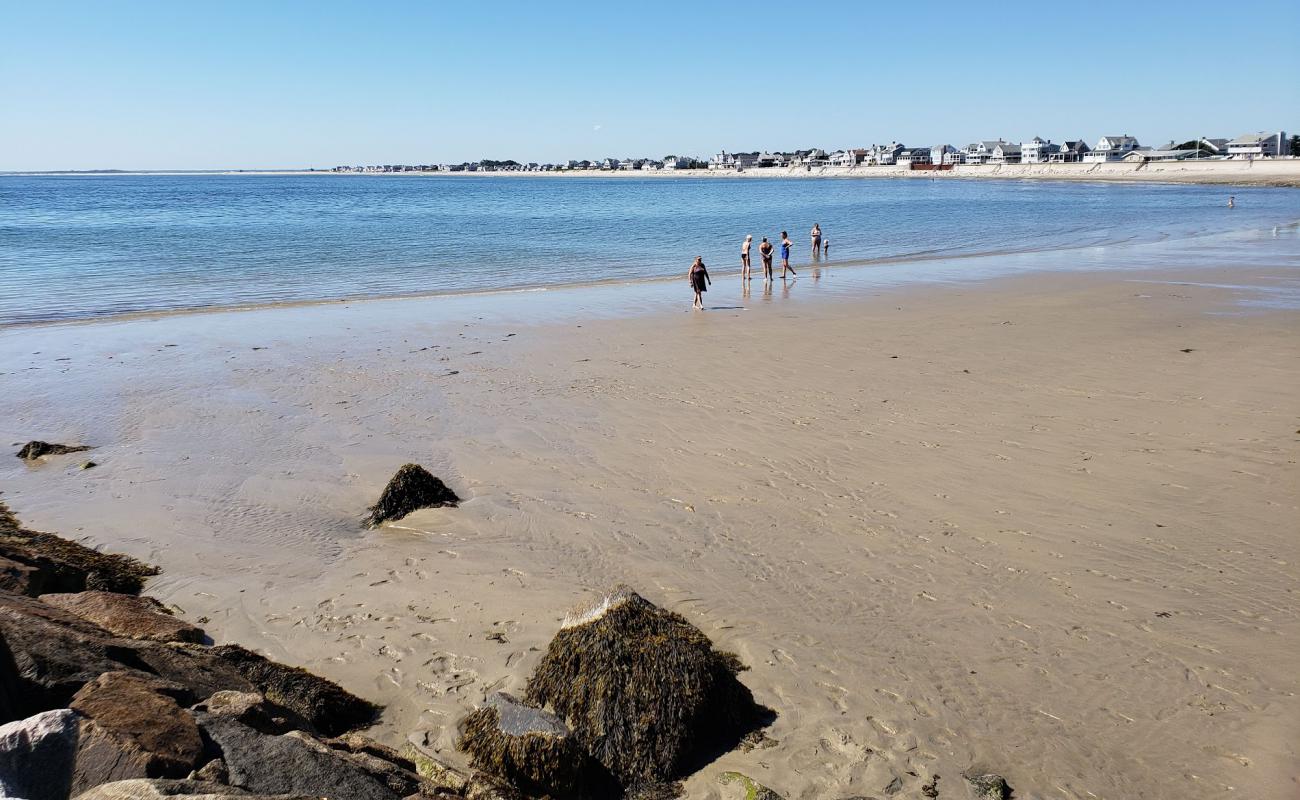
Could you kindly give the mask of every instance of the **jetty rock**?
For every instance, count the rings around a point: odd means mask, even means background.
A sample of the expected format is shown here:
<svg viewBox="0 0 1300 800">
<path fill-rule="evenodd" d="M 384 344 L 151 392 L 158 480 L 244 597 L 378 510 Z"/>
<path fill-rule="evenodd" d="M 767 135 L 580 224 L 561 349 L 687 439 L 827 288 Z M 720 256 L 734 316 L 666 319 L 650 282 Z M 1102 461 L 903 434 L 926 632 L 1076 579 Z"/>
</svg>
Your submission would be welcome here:
<svg viewBox="0 0 1300 800">
<path fill-rule="evenodd" d="M 24 528 L 4 503 L 0 502 L 0 589 L 32 596 L 47 593 L 66 593 L 90 590 L 101 590 L 134 595 L 140 592 L 146 579 L 159 573 L 157 568 L 125 555 L 103 553 L 55 535 Z"/>
<path fill-rule="evenodd" d="M 236 797 L 242 800 L 319 800 L 319 798 L 302 795 L 255 795 L 238 788 L 217 783 L 199 780 L 145 779 L 132 779 L 103 784 L 77 796 L 73 800 L 163 800 L 174 797 L 183 797 L 192 800 L 222 800 L 229 797 Z"/>
<path fill-rule="evenodd" d="M 374 528 L 386 521 L 400 519 L 418 509 L 432 507 L 456 507 L 461 500 L 442 480 L 434 476 L 418 464 L 409 463 L 402 466 L 389 481 L 376 504 L 370 507 L 365 523 L 367 527 Z"/>
<path fill-rule="evenodd" d="M 509 694 L 497 692 L 490 695 L 483 706 L 471 713 L 460 724 L 461 735 L 456 747 L 470 755 L 472 767 L 503 779 L 512 786 L 528 795 L 568 798 L 594 798 L 616 797 L 621 794 L 619 786 L 605 768 L 586 754 L 563 721 L 550 712 L 526 705 Z"/>
<path fill-rule="evenodd" d="M 734 654 L 716 651 L 706 635 L 680 615 L 658 607 L 626 586 L 620 586 L 594 603 L 568 616 L 527 683 L 524 701 L 531 705 L 551 708 L 570 727 L 582 748 L 609 770 L 625 787 L 668 782 L 691 772 L 721 754 L 736 747 L 746 735 L 768 725 L 775 714 L 758 704 L 737 676 L 745 668 Z"/>
<path fill-rule="evenodd" d="M 44 712 L 0 726 L 0 797 L 13 797 L 28 800 L 66 800 L 72 787 L 72 770 L 77 748 L 79 717 L 70 708 Z"/>
<path fill-rule="evenodd" d="M 20 449 L 16 455 L 18 458 L 28 461 L 33 461 L 48 455 L 60 455 L 90 450 L 91 446 L 81 445 L 67 445 L 34 440 L 29 442 Z"/>
<path fill-rule="evenodd" d="M 178 642 L 203 643 L 205 636 L 203 630 L 175 617 L 170 610 L 152 598 L 92 590 L 78 593 L 43 594 L 38 597 L 41 602 L 61 608 L 100 626 L 111 633 L 125 638 L 163 642 Z"/>
</svg>

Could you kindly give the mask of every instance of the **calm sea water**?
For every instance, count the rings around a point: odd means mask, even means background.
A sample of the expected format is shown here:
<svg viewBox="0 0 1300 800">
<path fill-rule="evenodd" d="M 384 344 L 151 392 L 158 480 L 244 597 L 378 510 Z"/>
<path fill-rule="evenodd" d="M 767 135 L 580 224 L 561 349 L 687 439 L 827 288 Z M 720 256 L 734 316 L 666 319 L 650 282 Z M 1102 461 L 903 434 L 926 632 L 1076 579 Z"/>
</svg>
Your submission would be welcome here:
<svg viewBox="0 0 1300 800">
<path fill-rule="evenodd" d="M 463 292 L 682 275 L 697 254 L 717 272 L 735 269 L 744 234 L 777 239 L 782 229 L 791 231 L 798 265 L 809 261 L 809 228 L 817 221 L 830 240 L 832 262 L 918 259 L 1181 238 L 1288 224 L 1300 218 L 1300 190 L 1181 186 L 891 179 L 871 180 L 563 179 L 459 176 L 0 176 L 0 325 L 104 316 L 132 312 L 419 293 Z M 1236 210 L 1224 208 L 1231 192 L 1239 195 Z"/>
</svg>

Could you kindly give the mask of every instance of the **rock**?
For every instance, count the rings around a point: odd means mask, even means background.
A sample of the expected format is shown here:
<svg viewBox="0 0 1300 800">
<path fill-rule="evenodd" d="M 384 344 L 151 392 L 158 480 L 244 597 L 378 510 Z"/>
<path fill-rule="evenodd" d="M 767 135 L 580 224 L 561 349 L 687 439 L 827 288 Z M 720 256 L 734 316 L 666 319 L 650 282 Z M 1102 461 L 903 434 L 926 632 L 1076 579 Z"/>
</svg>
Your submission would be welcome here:
<svg viewBox="0 0 1300 800">
<path fill-rule="evenodd" d="M 158 569 L 128 556 L 102 553 L 72 541 L 51 534 L 24 529 L 5 504 L 0 501 L 0 557 L 32 568 L 37 580 L 26 588 L 0 584 L 0 589 L 31 595 L 50 592 L 79 592 L 89 589 L 138 594 L 147 578 L 158 574 Z"/>
<path fill-rule="evenodd" d="M 462 721 L 458 749 L 469 754 L 473 768 L 498 776 L 528 795 L 583 796 L 590 797 L 619 796 L 618 786 L 604 769 L 588 757 L 563 721 L 550 712 L 525 705 L 506 693 L 497 692 L 489 696 L 484 706 L 473 712 Z"/>
<path fill-rule="evenodd" d="M 266 734 L 277 735 L 294 730 L 303 730 L 314 733 L 311 724 L 294 712 L 270 702 L 260 694 L 255 692 L 220 691 L 213 694 L 202 703 L 195 706 L 195 710 L 208 712 L 215 716 L 224 716 L 233 718 L 253 729 Z"/>
<path fill-rule="evenodd" d="M 94 468 L 98 466 L 98 464 L 92 460 L 87 460 L 79 465 L 79 470 L 88 470 Z"/>
<path fill-rule="evenodd" d="M 190 780 L 206 781 L 224 785 L 229 783 L 229 772 L 224 760 L 217 758 L 205 764 L 189 776 Z"/>
<path fill-rule="evenodd" d="M 294 733 L 277 736 L 265 735 L 231 718 L 200 712 L 195 714 L 202 730 L 219 751 L 227 766 L 231 785 L 261 794 L 296 794 L 355 800 L 398 800 L 403 796 L 338 754 L 310 745 Z"/>
<path fill-rule="evenodd" d="M 73 767 L 77 746 L 78 716 L 68 708 L 40 713 L 29 718 L 0 726 L 0 797 L 30 800 L 65 800 L 71 791 Z"/>
<path fill-rule="evenodd" d="M 437 788 L 459 793 L 465 792 L 467 784 L 467 778 L 456 770 L 423 751 L 416 745 L 408 742 L 401 751 L 401 755 L 414 764 L 417 774 Z"/>
<path fill-rule="evenodd" d="M 388 519 L 399 519 L 420 508 L 449 506 L 456 507 L 460 501 L 459 497 L 439 479 L 417 464 L 406 464 L 399 469 L 384 489 L 377 503 L 370 508 L 365 523 L 367 527 L 376 527 Z"/>
<path fill-rule="evenodd" d="M 501 779 L 489 774 L 475 771 L 469 778 L 464 793 L 465 800 L 525 800 L 522 794 Z"/>
<path fill-rule="evenodd" d="M 979 800 L 1006 800 L 1011 797 L 1013 793 L 1011 788 L 1001 776 L 991 773 L 967 773 L 963 775 L 970 785 L 975 797 Z"/>
<path fill-rule="evenodd" d="M 184 686 L 189 690 L 189 699 L 180 701 L 189 704 L 206 699 L 218 691 L 254 692 L 256 688 L 237 667 L 215 653 L 213 648 L 184 643 L 159 643 L 147 641 L 118 640 L 129 655 L 124 658 L 139 665 L 143 670 Z"/>
<path fill-rule="evenodd" d="M 739 800 L 785 800 L 782 796 L 771 789 L 738 772 L 728 771 L 720 774 L 718 779 L 721 784 L 740 788 L 742 792 Z"/>
<path fill-rule="evenodd" d="M 89 446 L 79 445 L 73 446 L 49 443 L 37 440 L 33 440 L 24 445 L 16 455 L 22 460 L 33 461 L 48 455 L 60 455 L 91 450 Z"/>
<path fill-rule="evenodd" d="M 196 767 L 203 753 L 203 745 L 195 719 L 172 698 L 163 693 L 168 688 L 156 680 L 125 672 L 107 672 L 85 685 L 71 700 L 70 707 L 119 740 L 119 749 L 131 759 L 142 761 L 144 768 L 143 775 L 126 777 L 183 778 Z"/>
<path fill-rule="evenodd" d="M 215 782 L 196 780 L 156 780 L 133 779 L 104 784 L 77 796 L 74 800 L 159 800 L 172 797 L 184 797 L 193 800 L 216 800 L 229 797 L 238 797 L 242 800 L 321 800 L 315 797 L 284 795 L 271 796 L 250 794 L 240 789 Z"/>
<path fill-rule="evenodd" d="M 734 748 L 746 734 L 765 725 L 773 713 L 755 703 L 751 693 L 736 677 L 745 668 L 734 654 L 715 651 L 707 636 L 681 616 L 655 606 L 627 587 L 620 587 L 594 605 L 567 618 L 528 682 L 525 702 L 551 708 L 565 720 L 584 749 L 612 772 L 625 786 L 668 781 L 688 773 L 716 755 Z"/>
<path fill-rule="evenodd" d="M 98 625 L 111 633 L 125 638 L 164 642 L 182 642 L 201 643 L 205 637 L 203 630 L 177 618 L 160 603 L 152 598 L 99 591 L 86 591 L 78 593 L 42 594 L 39 599 L 43 602 L 62 608 Z"/>
<path fill-rule="evenodd" d="M 41 566 L 37 564 L 29 564 L 0 555 L 0 589 L 20 594 L 34 596 L 43 590 L 45 577 Z"/>
<path fill-rule="evenodd" d="M 381 782 L 400 797 L 423 794 L 433 795 L 437 788 L 426 782 L 415 772 L 414 765 L 389 748 L 359 736 L 323 741 L 319 740 L 304 732 L 294 731 L 284 736 L 295 738 L 320 753 L 334 756 L 356 767 L 371 777 Z M 397 760 L 390 761 L 389 754 Z"/>
<path fill-rule="evenodd" d="M 338 736 L 348 731 L 372 723 L 381 707 L 349 693 L 333 682 L 302 669 L 277 663 L 237 645 L 224 645 L 209 649 L 211 653 L 233 667 L 270 701 L 297 713 L 309 722 L 315 729 L 328 736 Z"/>
<path fill-rule="evenodd" d="M 115 641 L 102 629 L 76 616 L 32 598 L 0 591 L 0 634 L 9 652 L 9 665 L 0 669 L 11 673 L 17 689 L 12 696 L 18 717 L 25 717 L 38 712 L 66 706 L 73 695 L 85 684 L 105 672 L 124 669 L 125 665 L 114 657 L 129 656 L 129 650 L 115 646 Z"/>
<path fill-rule="evenodd" d="M 76 795 L 101 784 L 128 779 L 149 777 L 150 755 L 123 738 L 89 720 L 78 716 L 77 750 L 73 775 L 72 794 Z"/>
</svg>

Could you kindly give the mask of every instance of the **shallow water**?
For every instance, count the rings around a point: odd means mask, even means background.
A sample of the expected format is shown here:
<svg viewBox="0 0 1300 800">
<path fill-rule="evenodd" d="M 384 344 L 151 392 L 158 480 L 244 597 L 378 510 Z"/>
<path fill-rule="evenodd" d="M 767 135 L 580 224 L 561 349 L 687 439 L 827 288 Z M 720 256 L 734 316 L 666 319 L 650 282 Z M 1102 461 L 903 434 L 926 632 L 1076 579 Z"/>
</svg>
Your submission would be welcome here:
<svg viewBox="0 0 1300 800">
<path fill-rule="evenodd" d="M 409 294 L 449 293 L 666 277 L 684 273 L 693 255 L 703 255 L 716 272 L 734 269 L 744 234 L 778 239 L 783 228 L 792 232 L 795 264 L 808 264 L 808 229 L 817 221 L 831 242 L 831 263 L 894 261 L 896 270 L 923 281 L 929 260 L 957 256 L 1096 247 L 1272 229 L 1300 219 L 1300 190 L 1239 189 L 1237 209 L 1227 210 L 1225 187 L 1056 183 L 1052 182 L 883 180 L 861 181 L 654 179 L 554 179 L 458 176 L 212 175 L 10 176 L 0 177 L 0 325 L 100 317 L 126 313 Z"/>
</svg>

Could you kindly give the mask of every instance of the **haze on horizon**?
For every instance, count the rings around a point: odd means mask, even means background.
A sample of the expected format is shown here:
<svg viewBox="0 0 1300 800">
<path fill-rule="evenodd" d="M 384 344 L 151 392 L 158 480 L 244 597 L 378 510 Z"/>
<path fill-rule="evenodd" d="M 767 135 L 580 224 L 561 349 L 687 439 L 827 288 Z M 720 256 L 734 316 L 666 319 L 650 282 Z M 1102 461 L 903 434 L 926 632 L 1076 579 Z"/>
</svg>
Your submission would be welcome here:
<svg viewBox="0 0 1300 800">
<path fill-rule="evenodd" d="M 0 24 L 8 34 L 0 55 L 0 170 L 302 168 L 347 164 L 456 162 L 489 158 L 534 161 L 675 154 L 705 156 L 725 150 L 862 146 L 874 142 L 963 144 L 976 139 L 1086 138 L 1126 132 L 1147 143 L 1300 127 L 1300 6 L 1278 3 L 1252 15 L 1199 1 L 1166 10 L 1051 4 L 991 11 L 953 2 L 879 9 L 837 0 L 797 13 L 778 3 L 662 3 L 653 11 L 586 2 L 544 4 L 306 3 L 23 2 L 0 0 Z"/>
</svg>

